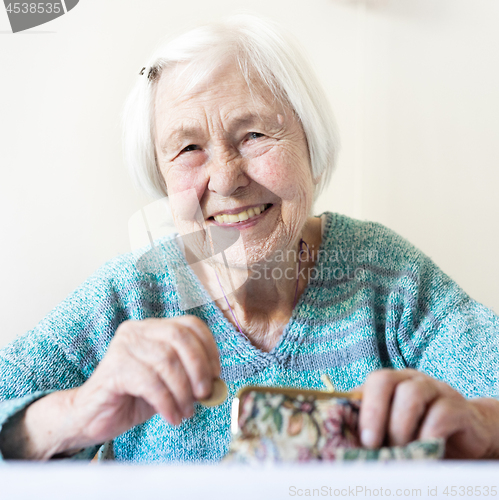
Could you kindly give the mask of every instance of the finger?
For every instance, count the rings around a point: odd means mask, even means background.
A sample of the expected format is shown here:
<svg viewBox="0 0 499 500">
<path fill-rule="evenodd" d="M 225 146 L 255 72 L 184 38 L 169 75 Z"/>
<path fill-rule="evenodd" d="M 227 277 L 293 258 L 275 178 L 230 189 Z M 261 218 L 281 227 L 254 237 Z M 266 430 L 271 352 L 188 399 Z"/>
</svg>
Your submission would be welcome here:
<svg viewBox="0 0 499 500">
<path fill-rule="evenodd" d="M 466 410 L 466 402 L 464 397 L 462 401 L 455 398 L 446 397 L 438 399 L 429 409 L 419 433 L 418 438 L 424 440 L 442 438 L 447 439 L 457 433 L 466 431 L 468 420 Z"/>
<path fill-rule="evenodd" d="M 192 392 L 197 399 L 205 398 L 210 395 L 215 374 L 212 370 L 212 364 L 209 359 L 204 346 L 190 327 L 194 323 L 191 319 L 185 323 L 176 318 L 174 322 L 165 323 L 164 319 L 152 319 L 144 320 L 140 326 L 141 330 L 140 334 L 135 336 L 129 335 L 128 344 L 133 346 L 133 353 L 138 354 L 144 351 L 140 358 L 145 360 L 149 355 L 158 362 L 162 361 L 156 357 L 156 349 L 151 352 L 149 342 L 167 345 L 171 345 L 175 350 L 182 363 L 191 383 Z"/>
<path fill-rule="evenodd" d="M 401 446 L 406 444 L 415 439 L 419 430 L 419 426 L 429 406 L 440 394 L 440 389 L 435 380 L 425 376 L 415 376 L 415 377 L 401 382 L 396 386 L 389 417 L 388 432 L 389 444 L 392 446 Z"/>
<path fill-rule="evenodd" d="M 155 371 L 143 363 L 136 359 L 131 358 L 127 364 L 127 369 L 119 379 L 118 386 L 119 392 L 123 395 L 129 395 L 137 398 L 141 398 L 154 409 L 156 413 L 160 413 L 165 419 L 173 425 L 180 425 L 182 417 L 174 398 L 169 389 Z"/>
<path fill-rule="evenodd" d="M 181 411 L 183 418 L 190 418 L 194 412 L 193 404 L 194 400 L 193 392 L 189 378 L 183 365 L 177 353 L 172 346 L 164 346 L 158 346 L 159 349 L 163 349 L 164 354 L 161 356 L 161 360 L 153 366 L 154 369 L 161 378 L 172 394 L 178 407 Z"/>
<path fill-rule="evenodd" d="M 204 346 L 189 326 L 193 324 L 192 319 L 187 322 L 188 326 L 182 321 L 178 321 L 165 323 L 165 319 L 146 319 L 136 326 L 136 330 L 129 330 L 123 338 L 123 342 L 132 355 L 136 356 L 144 362 L 151 366 L 161 364 L 165 373 L 164 361 L 161 356 L 172 354 L 165 346 L 171 346 L 175 351 L 189 379 L 192 388 L 188 395 L 193 394 L 198 400 L 210 396 L 215 375 L 212 371 L 212 365 L 209 360 Z M 167 383 L 168 387 L 170 383 L 168 379 Z"/>
<path fill-rule="evenodd" d="M 446 458 L 464 458 L 465 455 L 469 458 L 476 458 L 480 457 L 483 450 L 487 445 L 482 438 L 481 433 L 477 429 L 483 429 L 483 423 L 471 412 L 469 404 L 464 398 L 461 400 L 457 398 L 446 397 L 438 399 L 430 408 L 421 427 L 418 438 L 422 440 L 441 438 L 446 439 Z"/>
<path fill-rule="evenodd" d="M 179 325 L 170 332 L 169 337 L 170 344 L 175 350 L 188 376 L 192 389 L 193 395 L 198 399 L 206 398 L 211 394 L 213 382 L 215 376 L 212 370 L 212 366 L 208 358 L 205 348 L 196 335 L 193 335 L 190 329 Z"/>
<path fill-rule="evenodd" d="M 132 351 L 130 344 L 126 346 L 129 352 L 129 356 L 134 357 L 158 375 L 170 392 L 174 399 L 181 416 L 188 419 L 193 413 L 193 403 L 194 399 L 190 381 L 188 377 L 185 369 L 174 347 L 162 341 L 147 339 L 143 339 L 140 344 L 140 348 L 134 346 Z"/>
<path fill-rule="evenodd" d="M 396 385 L 400 382 L 414 376 L 418 372 L 414 370 L 408 370 L 398 371 L 383 369 L 371 373 L 367 378 L 363 386 L 363 394 L 359 420 L 359 424 L 361 436 L 361 440 L 364 446 L 370 448 L 376 448 L 382 445 L 387 430 L 390 407 Z"/>
<path fill-rule="evenodd" d="M 162 341 L 166 338 L 171 338 L 165 335 L 166 332 L 171 333 L 178 329 L 195 336 L 199 341 L 205 350 L 209 365 L 212 371 L 212 378 L 217 378 L 220 374 L 220 363 L 218 349 L 212 333 L 204 322 L 195 316 L 183 316 L 174 318 L 174 321 L 162 319 L 151 319 L 145 320 L 141 323 L 148 323 L 148 325 L 154 325 L 154 328 L 145 328 L 144 325 L 140 325 L 142 329 L 143 334 L 150 338 Z"/>
<path fill-rule="evenodd" d="M 218 348 L 212 332 L 202 320 L 194 316 L 182 316 L 177 319 L 191 329 L 201 342 L 205 348 L 212 367 L 214 378 L 220 377 L 220 360 Z"/>
<path fill-rule="evenodd" d="M 445 458 L 462 459 L 492 458 L 498 455 L 494 452 L 489 452 L 493 446 L 495 432 L 495 416 L 492 422 L 494 422 L 492 429 L 487 415 L 488 411 L 483 412 L 485 399 L 468 400 L 457 392 L 447 397 L 441 398 L 432 405 L 421 429 L 419 439 L 442 438 L 446 440 Z"/>
</svg>

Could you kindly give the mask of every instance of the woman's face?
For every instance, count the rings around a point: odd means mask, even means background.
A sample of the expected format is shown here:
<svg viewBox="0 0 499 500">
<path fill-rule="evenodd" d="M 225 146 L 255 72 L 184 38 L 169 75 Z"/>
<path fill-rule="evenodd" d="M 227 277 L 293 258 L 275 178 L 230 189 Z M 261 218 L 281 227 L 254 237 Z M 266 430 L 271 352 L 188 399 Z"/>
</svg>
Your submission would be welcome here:
<svg viewBox="0 0 499 500">
<path fill-rule="evenodd" d="M 245 80 L 235 66 L 229 64 L 219 70 L 208 80 L 198 85 L 193 91 L 185 92 L 186 80 L 173 78 L 171 73 L 163 74 L 158 82 L 155 97 L 155 146 L 158 164 L 165 181 L 176 226 L 182 235 L 197 232 L 204 226 L 209 229 L 218 226 L 218 234 L 225 228 L 236 228 L 243 239 L 246 265 L 272 259 L 276 252 L 295 248 L 312 206 L 314 188 L 305 136 L 301 125 L 290 108 L 278 103 L 270 91 L 255 79 L 251 94 Z M 227 255 L 229 262 L 242 259 L 228 250 Z"/>
</svg>

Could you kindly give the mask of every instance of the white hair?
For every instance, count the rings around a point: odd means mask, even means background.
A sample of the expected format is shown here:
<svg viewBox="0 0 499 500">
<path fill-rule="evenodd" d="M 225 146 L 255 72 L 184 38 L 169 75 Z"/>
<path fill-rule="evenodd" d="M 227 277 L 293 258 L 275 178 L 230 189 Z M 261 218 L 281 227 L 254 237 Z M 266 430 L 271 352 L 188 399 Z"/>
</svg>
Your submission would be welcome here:
<svg viewBox="0 0 499 500">
<path fill-rule="evenodd" d="M 278 99 L 292 108 L 301 122 L 307 141 L 313 178 L 320 179 L 315 192 L 316 197 L 327 184 L 335 167 L 339 145 L 339 138 L 335 121 L 328 100 L 311 67 L 292 39 L 276 24 L 252 15 L 239 14 L 217 23 L 213 23 L 193 29 L 167 43 L 156 52 L 142 71 L 126 102 L 123 120 L 124 157 L 132 179 L 136 185 L 155 198 L 167 195 L 166 186 L 156 162 L 153 133 L 154 103 L 155 88 L 160 75 L 165 71 L 182 64 L 182 74 L 188 74 L 185 70 L 190 69 L 185 84 L 186 91 L 193 88 L 230 57 L 234 58 L 251 90 L 251 74 L 256 74 Z"/>
</svg>

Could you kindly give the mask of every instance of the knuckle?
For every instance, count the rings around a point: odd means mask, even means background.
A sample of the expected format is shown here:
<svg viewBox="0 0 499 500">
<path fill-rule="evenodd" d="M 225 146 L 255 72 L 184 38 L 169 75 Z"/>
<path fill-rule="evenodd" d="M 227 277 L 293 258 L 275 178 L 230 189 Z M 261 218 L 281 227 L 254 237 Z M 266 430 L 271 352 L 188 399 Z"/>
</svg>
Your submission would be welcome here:
<svg viewBox="0 0 499 500">
<path fill-rule="evenodd" d="M 122 332 L 122 331 L 127 329 L 130 327 L 132 327 L 135 322 L 134 320 L 127 319 L 120 323 L 117 328 L 117 333 Z"/>
<path fill-rule="evenodd" d="M 382 369 L 371 373 L 366 380 L 366 384 L 373 385 L 382 385 L 382 386 L 391 384 L 393 380 L 394 376 L 393 370 L 387 369 Z"/>
<path fill-rule="evenodd" d="M 117 380 L 120 386 L 121 392 L 124 394 L 132 394 L 135 398 L 157 393 L 155 392 L 160 389 L 158 386 L 158 380 L 141 370 L 137 370 L 124 375 Z"/>
<path fill-rule="evenodd" d="M 174 369 L 178 367 L 180 363 L 177 355 L 173 349 L 170 346 L 166 345 L 164 347 L 158 355 L 158 360 L 157 365 L 161 368 L 168 370 Z"/>
<path fill-rule="evenodd" d="M 466 398 L 461 394 L 445 382 L 438 380 L 434 380 L 434 382 L 441 393 L 447 397 L 462 401 L 466 401 Z"/>
<path fill-rule="evenodd" d="M 438 402 L 435 406 L 435 417 L 441 419 L 447 419 L 450 414 L 456 410 L 456 405 L 454 400 L 445 397 L 438 400 Z"/>
<path fill-rule="evenodd" d="M 197 317 L 193 315 L 185 315 L 178 317 L 177 320 L 184 324 L 191 325 L 198 325 L 200 321 L 202 324 L 202 321 Z"/>
<path fill-rule="evenodd" d="M 448 398 L 441 398 L 432 406 L 430 414 L 430 428 L 435 435 L 444 435 L 448 429 L 456 425 L 458 421 L 461 425 L 465 418 L 466 412 L 461 404 L 456 404 L 456 401 Z"/>
<path fill-rule="evenodd" d="M 171 328 L 168 336 L 170 341 L 177 343 L 183 344 L 188 343 L 191 339 L 191 332 L 186 328 L 182 325 L 175 325 L 175 327 Z"/>
<path fill-rule="evenodd" d="M 395 396 L 394 401 L 396 402 L 394 414 L 395 420 L 404 423 L 413 419 L 415 415 L 422 415 L 429 401 L 427 397 L 427 386 L 425 382 L 412 379 L 399 383 L 395 390 Z"/>
<path fill-rule="evenodd" d="M 202 343 L 188 331 L 186 330 L 180 329 L 171 332 L 169 341 L 174 348 L 179 350 L 182 358 L 193 368 L 203 370 L 206 364 L 208 356 Z"/>
<path fill-rule="evenodd" d="M 128 329 L 124 330 L 123 330 L 119 338 L 119 341 L 126 344 L 135 343 L 136 339 L 136 335 L 135 331 Z"/>
<path fill-rule="evenodd" d="M 205 322 L 198 317 L 193 315 L 186 315 L 179 318 L 183 324 L 184 324 L 192 328 L 194 328 L 198 331 L 203 333 L 209 330 Z"/>
<path fill-rule="evenodd" d="M 407 368 L 402 370 L 400 370 L 407 374 L 409 374 L 413 376 L 417 376 L 427 378 L 429 378 L 428 375 L 427 375 L 412 368 Z"/>
<path fill-rule="evenodd" d="M 116 336 L 118 341 L 128 343 L 134 343 L 137 341 L 137 337 L 139 337 L 142 330 L 142 326 L 140 321 L 127 320 L 121 324 L 118 328 L 116 332 Z"/>
<path fill-rule="evenodd" d="M 411 379 L 402 382 L 398 384 L 395 390 L 396 396 L 402 398 L 406 404 L 414 406 L 414 403 L 423 399 L 425 394 L 425 383 L 417 380 Z"/>
<path fill-rule="evenodd" d="M 132 321 L 128 320 L 126 320 L 119 325 L 115 332 L 114 339 L 121 339 L 129 335 L 130 329 L 132 331 L 133 327 Z"/>
<path fill-rule="evenodd" d="M 447 427 L 450 420 L 448 411 L 443 407 L 439 407 L 435 409 L 432 413 L 431 418 L 429 429 L 433 435 L 439 435 L 444 434 L 444 432 Z"/>
</svg>

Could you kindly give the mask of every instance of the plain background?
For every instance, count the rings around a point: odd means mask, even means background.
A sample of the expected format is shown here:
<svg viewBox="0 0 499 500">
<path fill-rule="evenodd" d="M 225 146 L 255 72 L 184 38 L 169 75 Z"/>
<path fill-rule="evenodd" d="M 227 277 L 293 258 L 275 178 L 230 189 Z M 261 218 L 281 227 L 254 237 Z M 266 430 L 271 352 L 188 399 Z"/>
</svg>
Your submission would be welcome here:
<svg viewBox="0 0 499 500">
<path fill-rule="evenodd" d="M 331 210 L 362 219 L 378 221 L 395 230 L 425 252 L 474 298 L 499 313 L 498 211 L 499 165 L 499 5 L 497 0 L 275 0 L 181 0 L 83 0 L 68 14 L 25 33 L 12 34 L 5 10 L 0 6 L 0 215 L 2 275 L 0 293 L 0 346 L 33 327 L 42 317 L 108 259 L 129 250 L 128 219 L 150 200 L 134 189 L 126 173 L 121 154 L 120 117 L 123 103 L 145 60 L 163 38 L 199 22 L 213 20 L 242 9 L 277 20 L 294 33 L 314 65 L 332 103 L 342 138 L 339 166 L 328 191 L 317 201 L 316 212 Z"/>
</svg>

